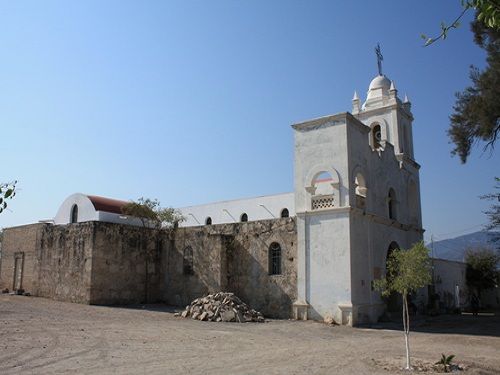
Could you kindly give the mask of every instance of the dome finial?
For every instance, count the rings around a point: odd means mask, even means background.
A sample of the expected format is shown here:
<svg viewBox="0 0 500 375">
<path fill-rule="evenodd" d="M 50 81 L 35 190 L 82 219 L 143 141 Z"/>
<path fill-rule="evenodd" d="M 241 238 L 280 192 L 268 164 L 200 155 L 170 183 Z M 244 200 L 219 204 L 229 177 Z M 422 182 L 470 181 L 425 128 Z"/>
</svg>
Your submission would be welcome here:
<svg viewBox="0 0 500 375">
<path fill-rule="evenodd" d="M 396 89 L 394 81 L 391 81 L 390 90 L 391 91 L 395 91 Z"/>
</svg>

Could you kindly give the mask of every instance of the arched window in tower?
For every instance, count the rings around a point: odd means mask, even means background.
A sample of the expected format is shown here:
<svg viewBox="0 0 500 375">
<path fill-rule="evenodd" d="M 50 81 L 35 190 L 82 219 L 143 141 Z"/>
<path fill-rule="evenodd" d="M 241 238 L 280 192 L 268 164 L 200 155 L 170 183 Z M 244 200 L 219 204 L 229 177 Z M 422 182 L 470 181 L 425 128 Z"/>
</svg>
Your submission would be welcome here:
<svg viewBox="0 0 500 375">
<path fill-rule="evenodd" d="M 382 134 L 381 127 L 379 124 L 375 124 L 377 125 L 374 125 L 371 132 L 372 140 L 372 145 L 374 149 L 377 149 L 382 147 L 381 143 L 382 139 Z"/>
<path fill-rule="evenodd" d="M 355 187 L 355 195 L 356 201 L 355 203 L 357 208 L 365 209 L 366 205 L 366 201 L 367 193 L 366 182 L 364 177 L 361 173 L 357 173 L 355 177 L 354 183 Z"/>
<path fill-rule="evenodd" d="M 280 216 L 282 218 L 288 218 L 289 216 L 289 210 L 287 208 L 283 208 L 281 211 Z"/>
<path fill-rule="evenodd" d="M 397 204 L 395 191 L 391 188 L 389 191 L 388 196 L 388 200 L 387 198 L 388 204 L 388 210 L 389 218 L 393 220 L 395 220 L 397 219 L 396 210 L 396 204 Z"/>
<path fill-rule="evenodd" d="M 240 217 L 240 222 L 248 222 L 248 215 L 245 213 L 243 213 Z"/>
<path fill-rule="evenodd" d="M 77 223 L 78 221 L 78 205 L 74 204 L 71 209 L 70 218 L 70 223 Z"/>
<path fill-rule="evenodd" d="M 192 275 L 194 274 L 193 261 L 193 249 L 189 246 L 184 249 L 183 258 L 183 274 L 186 275 Z"/>
<path fill-rule="evenodd" d="M 325 209 L 330 208 L 335 206 L 334 198 L 334 187 L 332 186 L 333 180 L 332 175 L 326 171 L 322 171 L 317 173 L 313 179 L 312 184 L 312 197 L 311 206 L 312 210 Z"/>
<path fill-rule="evenodd" d="M 212 221 L 211 217 L 207 217 L 205 221 L 205 225 L 212 225 Z"/>
<path fill-rule="evenodd" d="M 281 247 L 277 242 L 274 242 L 270 245 L 269 250 L 269 275 L 280 275 L 282 270 L 281 263 Z"/>
</svg>

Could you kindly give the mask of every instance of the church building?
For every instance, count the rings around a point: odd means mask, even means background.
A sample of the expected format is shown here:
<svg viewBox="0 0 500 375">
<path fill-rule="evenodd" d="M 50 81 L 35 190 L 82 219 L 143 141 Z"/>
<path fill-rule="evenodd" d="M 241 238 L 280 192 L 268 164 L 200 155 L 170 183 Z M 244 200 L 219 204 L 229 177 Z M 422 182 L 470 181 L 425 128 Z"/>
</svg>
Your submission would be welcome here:
<svg viewBox="0 0 500 375">
<path fill-rule="evenodd" d="M 346 112 L 297 123 L 292 126 L 295 138 L 294 157 L 294 193 L 181 208 L 186 220 L 182 225 L 191 226 L 295 216 L 297 221 L 297 299 L 294 304 L 295 317 L 321 319 L 329 315 L 346 324 L 353 315 L 364 321 L 373 319 L 381 314 L 385 307 L 378 292 L 373 290 L 372 282 L 383 275 L 388 251 L 398 247 L 406 248 L 423 239 L 420 198 L 419 164 L 414 160 L 411 105 L 407 98 L 401 101 L 393 81 L 379 74 L 370 82 L 366 99 L 362 105 L 356 91 L 352 100 L 352 113 Z"/>
<path fill-rule="evenodd" d="M 0 276 L 0 288 L 31 290 L 31 294 L 75 302 L 107 304 L 161 301 L 176 305 L 184 305 L 205 293 L 221 290 L 233 291 L 253 307 L 270 316 L 301 319 L 323 319 L 330 317 L 340 324 L 352 325 L 376 321 L 388 306 L 373 287 L 373 281 L 384 275 L 388 253 L 395 248 L 406 248 L 423 239 L 420 197 L 419 165 L 414 158 L 411 105 L 407 98 L 400 100 L 394 81 L 379 73 L 369 84 L 366 100 L 362 101 L 354 92 L 351 112 L 343 112 L 293 124 L 294 142 L 294 190 L 289 193 L 180 208 L 185 220 L 175 229 L 161 234 L 151 230 L 146 238 L 140 220 L 123 215 L 120 208 L 127 202 L 75 193 L 62 204 L 53 222 L 6 229 Z"/>
</svg>

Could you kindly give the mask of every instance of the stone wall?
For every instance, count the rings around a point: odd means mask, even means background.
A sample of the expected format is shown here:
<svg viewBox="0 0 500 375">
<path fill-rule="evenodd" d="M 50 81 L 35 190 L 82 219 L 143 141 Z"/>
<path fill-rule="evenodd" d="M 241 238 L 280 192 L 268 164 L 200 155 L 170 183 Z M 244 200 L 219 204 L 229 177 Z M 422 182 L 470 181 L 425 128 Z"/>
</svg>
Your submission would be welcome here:
<svg viewBox="0 0 500 375">
<path fill-rule="evenodd" d="M 90 297 L 92 262 L 92 257 L 95 223 L 90 222 L 67 225 L 47 225 L 42 228 L 37 247 L 37 254 L 35 264 L 35 272 L 36 278 L 34 283 L 35 287 L 33 291 L 34 295 L 64 301 L 82 303 L 89 303 Z"/>
<path fill-rule="evenodd" d="M 187 305 L 195 298 L 212 292 L 225 291 L 234 292 L 246 303 L 270 317 L 290 318 L 292 304 L 296 297 L 296 223 L 294 217 L 271 220 L 182 228 L 171 231 L 161 231 L 111 223 L 91 222 L 63 225 L 35 224 L 6 230 L 4 242 L 4 259 L 1 271 L 3 284 L 13 282 L 14 254 L 23 249 L 25 255 L 23 287 L 34 295 L 72 302 L 109 305 L 161 302 L 179 306 Z M 281 247 L 281 275 L 269 275 L 269 247 L 274 241 Z"/>
<path fill-rule="evenodd" d="M 158 232 L 151 229 L 108 223 L 99 222 L 95 224 L 93 254 L 92 259 L 92 273 L 90 303 L 107 305 L 118 304 L 131 304 L 161 302 L 162 298 L 160 291 L 161 271 L 161 259 L 170 244 L 168 232 Z"/>
<path fill-rule="evenodd" d="M 34 224 L 8 228 L 4 229 L 4 236 L 2 246 L 2 260 L 0 264 L 0 289 L 8 288 L 11 292 L 19 286 L 27 292 L 33 293 L 33 283 L 36 278 L 34 274 L 35 254 L 36 254 L 37 244 L 41 231 L 45 226 L 45 224 Z M 17 278 L 16 287 L 14 282 L 16 259 L 17 257 Z"/>
<path fill-rule="evenodd" d="M 252 222 L 181 228 L 175 232 L 172 249 L 167 254 L 164 265 L 165 269 L 163 289 L 165 302 L 175 305 L 186 305 L 193 299 L 208 293 L 221 290 L 233 292 L 253 308 L 257 309 L 269 317 L 289 318 L 291 314 L 292 304 L 296 298 L 296 242 L 297 232 L 294 218 L 282 218 L 284 219 L 265 220 Z M 269 246 L 276 241 L 281 247 L 281 265 L 282 271 L 280 275 L 269 275 Z M 193 269 L 191 274 L 184 269 L 184 255 L 189 247 L 193 251 Z"/>
</svg>

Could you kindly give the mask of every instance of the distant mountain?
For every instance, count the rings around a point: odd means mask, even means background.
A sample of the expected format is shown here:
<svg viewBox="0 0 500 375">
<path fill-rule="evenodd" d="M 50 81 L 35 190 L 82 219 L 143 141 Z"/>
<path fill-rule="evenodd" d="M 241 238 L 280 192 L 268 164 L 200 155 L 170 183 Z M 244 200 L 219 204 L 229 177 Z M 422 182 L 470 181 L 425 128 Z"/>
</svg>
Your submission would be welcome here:
<svg viewBox="0 0 500 375">
<path fill-rule="evenodd" d="M 438 241 L 434 241 L 433 248 L 433 252 L 434 258 L 438 258 L 459 261 L 463 261 L 466 250 L 470 248 L 479 247 L 487 247 L 494 248 L 493 244 L 490 242 L 492 233 L 484 231 L 479 231 L 473 233 L 449 239 Z M 428 243 L 426 246 L 430 249 L 432 248 L 432 244 Z"/>
</svg>

